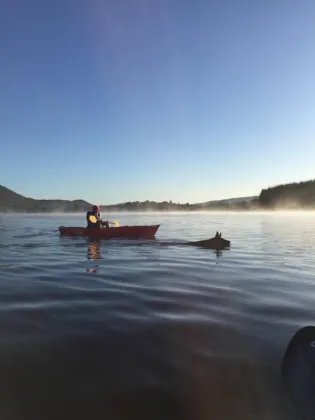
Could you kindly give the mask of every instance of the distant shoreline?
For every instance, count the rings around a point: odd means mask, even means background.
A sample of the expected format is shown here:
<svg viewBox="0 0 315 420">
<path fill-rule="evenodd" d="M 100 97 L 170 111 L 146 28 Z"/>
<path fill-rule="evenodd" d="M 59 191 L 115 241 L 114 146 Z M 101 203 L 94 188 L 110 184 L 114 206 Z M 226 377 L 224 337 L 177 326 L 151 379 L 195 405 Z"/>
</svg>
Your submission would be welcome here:
<svg viewBox="0 0 315 420">
<path fill-rule="evenodd" d="M 268 209 L 264 208 L 258 209 L 226 209 L 184 210 L 140 210 L 123 210 L 111 211 L 102 210 L 101 217 L 106 218 L 107 214 L 163 214 L 180 214 L 213 213 L 258 213 L 295 212 L 315 212 L 315 208 L 282 208 L 278 208 Z M 2 212 L 0 209 L 0 216 L 11 215 L 78 215 L 83 215 L 84 218 L 86 212 L 76 211 L 38 211 L 34 212 L 28 211 L 8 211 Z"/>
<path fill-rule="evenodd" d="M 315 210 L 315 180 L 303 181 L 303 182 L 280 185 L 261 190 L 259 196 L 242 197 L 220 200 L 210 201 L 202 203 L 176 203 L 172 201 L 165 201 L 159 202 L 146 200 L 141 202 L 137 201 L 131 202 L 127 202 L 111 205 L 101 205 L 101 214 L 124 213 L 179 213 L 183 212 L 187 213 L 208 212 L 246 212 L 281 211 L 310 211 Z M 0 185 L 0 213 L 7 214 L 51 214 L 55 213 L 64 214 L 81 214 L 86 212 L 91 209 L 92 204 L 86 201 L 79 199 L 78 200 L 46 199 L 41 200 L 25 197 L 5 187 Z"/>
</svg>

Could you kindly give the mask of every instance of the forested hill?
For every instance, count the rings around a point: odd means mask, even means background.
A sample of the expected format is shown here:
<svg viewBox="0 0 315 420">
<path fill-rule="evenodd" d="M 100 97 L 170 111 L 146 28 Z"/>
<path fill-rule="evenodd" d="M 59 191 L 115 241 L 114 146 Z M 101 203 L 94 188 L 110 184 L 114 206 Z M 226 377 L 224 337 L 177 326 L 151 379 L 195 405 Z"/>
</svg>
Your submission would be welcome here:
<svg viewBox="0 0 315 420">
<path fill-rule="evenodd" d="M 34 213 L 57 212 L 85 212 L 91 208 L 91 204 L 85 201 L 81 200 L 58 200 L 60 199 L 52 200 L 38 200 L 22 196 L 9 189 L 5 187 L 0 185 L 0 212 L 21 212 Z"/>
<path fill-rule="evenodd" d="M 259 196 L 259 205 L 263 208 L 273 209 L 278 208 L 296 209 L 300 208 L 302 209 L 315 208 L 315 180 L 310 180 L 297 183 L 294 183 L 279 185 L 262 190 Z"/>
</svg>

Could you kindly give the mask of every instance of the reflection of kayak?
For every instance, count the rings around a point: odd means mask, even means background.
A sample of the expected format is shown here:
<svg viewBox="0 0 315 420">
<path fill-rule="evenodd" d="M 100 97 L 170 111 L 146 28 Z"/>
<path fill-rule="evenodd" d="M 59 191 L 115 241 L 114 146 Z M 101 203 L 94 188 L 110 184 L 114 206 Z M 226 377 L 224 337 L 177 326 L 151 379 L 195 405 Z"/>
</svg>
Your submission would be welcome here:
<svg viewBox="0 0 315 420">
<path fill-rule="evenodd" d="M 90 237 L 94 239 L 128 238 L 133 239 L 154 239 L 156 233 L 160 226 L 161 225 L 148 225 L 144 226 L 124 226 L 112 228 L 93 228 L 71 227 L 59 226 L 60 235 L 65 236 L 83 236 Z M 227 240 L 222 237 L 221 233 L 217 232 L 215 236 L 206 240 L 183 242 L 158 242 L 157 244 L 161 246 L 173 246 L 171 245 L 180 246 L 194 246 L 206 249 L 219 250 L 230 249 L 231 241 Z"/>
<path fill-rule="evenodd" d="M 60 235 L 73 236 L 86 236 L 96 238 L 102 238 L 106 239 L 115 238 L 141 238 L 152 239 L 155 235 L 160 226 L 161 225 L 149 225 L 145 226 L 126 226 L 103 228 L 92 228 L 74 227 L 70 227 L 60 226 L 59 229 Z"/>
</svg>

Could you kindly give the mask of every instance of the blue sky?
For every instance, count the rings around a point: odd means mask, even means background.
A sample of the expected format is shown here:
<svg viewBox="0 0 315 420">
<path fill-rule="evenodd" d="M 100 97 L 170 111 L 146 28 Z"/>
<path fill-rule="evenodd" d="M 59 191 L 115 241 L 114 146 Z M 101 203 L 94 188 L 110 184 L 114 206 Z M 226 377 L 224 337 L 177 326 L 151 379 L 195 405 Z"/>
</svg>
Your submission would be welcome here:
<svg viewBox="0 0 315 420">
<path fill-rule="evenodd" d="M 280 183 L 314 178 L 315 150 L 315 2 L 311 0 L 167 0 L 28 0 L 3 0 L 0 11 L 0 142 L 0 183 L 24 195 L 36 198 L 80 198 L 103 204 L 139 200 L 170 200 L 182 202 L 195 202 L 257 194 L 264 187 Z"/>
</svg>

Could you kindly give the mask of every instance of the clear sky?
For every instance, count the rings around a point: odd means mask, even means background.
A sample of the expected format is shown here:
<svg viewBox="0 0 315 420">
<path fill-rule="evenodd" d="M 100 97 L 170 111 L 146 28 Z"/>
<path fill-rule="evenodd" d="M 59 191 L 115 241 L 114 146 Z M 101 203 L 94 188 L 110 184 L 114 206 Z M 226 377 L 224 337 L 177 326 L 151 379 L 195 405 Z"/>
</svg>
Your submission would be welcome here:
<svg viewBox="0 0 315 420">
<path fill-rule="evenodd" d="M 258 194 L 261 188 L 281 183 L 315 178 L 315 0 L 50 0 L 1 0 L 0 6 L 0 184 L 24 195 L 36 198 L 82 198 L 92 202 L 103 204 L 140 200 L 170 200 L 182 202 L 199 202 L 217 199 Z"/>
</svg>

